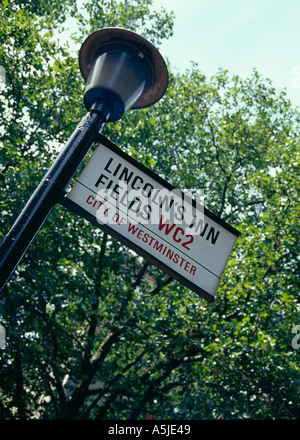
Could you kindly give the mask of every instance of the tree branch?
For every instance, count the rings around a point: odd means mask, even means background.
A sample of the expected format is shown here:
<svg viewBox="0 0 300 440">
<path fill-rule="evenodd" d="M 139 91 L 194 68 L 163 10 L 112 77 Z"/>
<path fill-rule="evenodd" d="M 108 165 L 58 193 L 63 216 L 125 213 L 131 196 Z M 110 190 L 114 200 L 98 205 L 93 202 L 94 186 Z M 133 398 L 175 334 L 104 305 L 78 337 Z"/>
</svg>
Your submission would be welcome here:
<svg viewBox="0 0 300 440">
<path fill-rule="evenodd" d="M 25 396 L 24 383 L 22 366 L 21 359 L 21 355 L 18 345 L 16 349 L 15 359 L 16 379 L 16 383 L 14 400 L 18 409 L 18 414 L 20 419 L 25 421 L 27 417 L 25 409 Z"/>
<path fill-rule="evenodd" d="M 113 386 L 122 378 L 124 374 L 139 362 L 140 360 L 147 352 L 146 349 L 139 354 L 136 359 L 129 363 L 125 368 L 112 379 L 108 385 L 104 388 L 89 391 L 90 395 L 94 394 L 98 394 L 87 410 L 84 414 L 82 418 L 84 419 L 97 404 L 101 398 L 107 394 L 112 386 Z M 107 401 L 103 408 L 101 408 L 96 418 L 100 417 L 101 418 L 100 414 L 104 414 L 106 411 L 105 406 L 107 406 Z M 115 392 L 110 396 L 114 396 L 114 399 L 117 395 L 116 392 Z"/>
<path fill-rule="evenodd" d="M 219 148 L 218 148 L 216 140 L 215 135 L 211 122 L 209 120 L 207 121 L 210 128 L 211 135 L 212 137 L 212 141 L 216 151 L 216 158 L 219 166 L 223 173 L 227 176 L 227 172 L 226 170 L 221 163 L 219 153 Z"/>
<path fill-rule="evenodd" d="M 126 300 L 123 301 L 119 310 L 113 317 L 111 323 L 113 327 L 114 322 L 117 324 L 113 330 L 109 331 L 104 340 L 99 346 L 93 355 L 90 357 L 91 350 L 93 346 L 95 331 L 95 323 L 91 322 L 89 333 L 92 339 L 88 341 L 89 345 L 85 351 L 85 356 L 84 371 L 87 375 L 86 379 L 82 381 L 74 391 L 69 405 L 67 417 L 73 419 L 82 404 L 89 393 L 89 386 L 95 376 L 99 364 L 104 361 L 112 346 L 118 340 L 119 336 L 123 330 L 118 324 L 123 313 L 126 309 L 135 289 L 140 283 L 149 265 L 148 263 L 145 263 L 140 270 L 132 289 L 127 296 Z M 103 261 L 100 257 L 104 255 L 102 248 L 101 250 L 99 260 L 99 265 Z M 127 326 L 131 320 L 135 320 L 135 318 L 131 318 L 127 323 Z M 102 270 L 103 266 L 99 269 Z M 100 294 L 100 289 L 98 293 Z"/>
<path fill-rule="evenodd" d="M 173 279 L 172 277 L 168 277 L 162 282 L 157 284 L 157 286 L 152 290 L 150 294 L 153 295 L 155 295 L 159 293 L 163 287 L 167 286 Z"/>
<path fill-rule="evenodd" d="M 98 316 L 99 298 L 101 294 L 102 279 L 103 275 L 104 262 L 104 258 L 106 249 L 107 239 L 107 234 L 104 232 L 101 247 L 98 259 L 98 270 L 95 279 L 95 301 L 91 305 L 91 314 L 90 318 L 86 344 L 82 360 L 82 372 L 88 371 L 92 349 L 93 349 L 95 334 L 98 322 Z"/>
</svg>

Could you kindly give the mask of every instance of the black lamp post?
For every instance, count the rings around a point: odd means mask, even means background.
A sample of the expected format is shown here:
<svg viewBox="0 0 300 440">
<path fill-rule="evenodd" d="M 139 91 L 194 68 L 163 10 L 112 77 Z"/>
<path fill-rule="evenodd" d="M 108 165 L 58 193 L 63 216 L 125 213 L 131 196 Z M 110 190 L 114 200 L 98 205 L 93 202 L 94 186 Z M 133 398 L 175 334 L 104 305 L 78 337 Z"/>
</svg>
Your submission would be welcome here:
<svg viewBox="0 0 300 440">
<path fill-rule="evenodd" d="M 82 45 L 79 55 L 79 63 L 82 76 L 87 83 L 84 95 L 84 102 L 88 112 L 78 125 L 62 151 L 52 165 L 29 200 L 12 227 L 0 245 L 0 291 L 4 288 L 24 254 L 50 213 L 53 207 L 59 200 L 72 177 L 106 122 L 118 121 L 129 109 L 138 109 L 150 106 L 159 100 L 165 93 L 168 83 L 168 74 L 165 62 L 155 47 L 144 38 L 133 32 L 118 28 L 107 28 L 98 31 L 89 36 Z"/>
</svg>

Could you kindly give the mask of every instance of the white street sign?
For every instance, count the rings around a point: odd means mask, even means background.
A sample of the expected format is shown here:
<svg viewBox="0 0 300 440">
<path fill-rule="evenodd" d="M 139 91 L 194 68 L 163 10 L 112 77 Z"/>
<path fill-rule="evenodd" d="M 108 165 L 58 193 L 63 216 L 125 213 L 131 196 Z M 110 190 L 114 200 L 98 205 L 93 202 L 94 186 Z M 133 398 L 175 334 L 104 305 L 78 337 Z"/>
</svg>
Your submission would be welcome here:
<svg viewBox="0 0 300 440">
<path fill-rule="evenodd" d="M 101 142 L 93 154 L 70 192 L 60 203 L 77 213 L 108 233 L 208 301 L 213 301 L 222 275 L 238 236 L 239 232 L 182 192 L 171 185 L 125 153 L 101 135 Z"/>
</svg>

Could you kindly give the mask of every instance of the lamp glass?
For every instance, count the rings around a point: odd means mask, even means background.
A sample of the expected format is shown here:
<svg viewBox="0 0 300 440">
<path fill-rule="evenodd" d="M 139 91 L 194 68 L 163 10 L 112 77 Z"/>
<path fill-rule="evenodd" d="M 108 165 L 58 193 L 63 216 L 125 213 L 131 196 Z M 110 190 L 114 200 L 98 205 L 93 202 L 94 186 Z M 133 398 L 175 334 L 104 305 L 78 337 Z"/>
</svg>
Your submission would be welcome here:
<svg viewBox="0 0 300 440">
<path fill-rule="evenodd" d="M 91 108 L 94 102 L 103 99 L 108 101 L 112 109 L 108 121 L 114 121 L 120 119 L 134 104 L 144 91 L 150 87 L 153 81 L 153 76 L 151 67 L 144 56 L 138 48 L 134 48 L 125 44 L 117 43 L 113 43 L 105 46 L 95 54 L 91 70 L 88 77 L 84 99 L 87 108 Z"/>
</svg>

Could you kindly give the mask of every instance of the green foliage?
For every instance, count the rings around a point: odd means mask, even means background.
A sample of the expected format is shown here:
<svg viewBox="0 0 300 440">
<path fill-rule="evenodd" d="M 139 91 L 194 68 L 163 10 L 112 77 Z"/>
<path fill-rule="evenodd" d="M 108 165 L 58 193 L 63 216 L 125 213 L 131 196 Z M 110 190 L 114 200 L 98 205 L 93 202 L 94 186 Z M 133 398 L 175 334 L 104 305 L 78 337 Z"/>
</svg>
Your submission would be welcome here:
<svg viewBox="0 0 300 440">
<path fill-rule="evenodd" d="M 153 44 L 158 45 L 162 39 L 172 36 L 173 16 L 173 12 L 169 13 L 163 8 L 159 11 L 155 11 L 152 6 L 153 0 L 104 0 L 99 2 L 98 0 L 89 0 L 83 3 L 83 13 L 79 20 L 81 33 L 80 38 L 82 42 L 82 34 L 86 34 L 104 27 L 122 27 L 140 34 L 151 40 Z M 89 16 L 87 27 L 86 12 Z"/>
<path fill-rule="evenodd" d="M 182 75 L 170 69 L 170 83 L 165 97 L 153 107 L 128 113 L 122 120 L 106 126 L 104 134 L 130 154 L 179 188 L 204 188 L 206 206 L 243 232 L 234 249 L 213 305 L 207 303 L 77 216 L 57 204 L 0 298 L 0 320 L 6 329 L 7 345 L 0 352 L 0 419 L 153 419 L 299 419 L 299 352 L 292 347 L 293 327 L 299 323 L 298 238 L 299 203 L 299 112 L 291 106 L 284 93 L 276 90 L 254 70 L 250 78 L 242 79 L 220 69 L 211 79 L 206 79 L 195 64 Z M 1 30 L 0 63 L 6 69 L 6 84 L 0 95 L 1 117 L 0 170 L 1 199 L 0 234 L 4 235 L 84 112 L 82 101 L 83 86 L 76 57 L 68 46 L 60 47 L 54 36 L 70 15 L 78 22 L 77 41 L 82 41 L 90 31 L 106 26 L 120 26 L 139 31 L 156 43 L 172 33 L 172 16 L 163 11 L 153 11 L 151 0 L 86 1 L 85 14 L 73 1 L 63 2 L 21 1 L 1 2 Z"/>
</svg>

